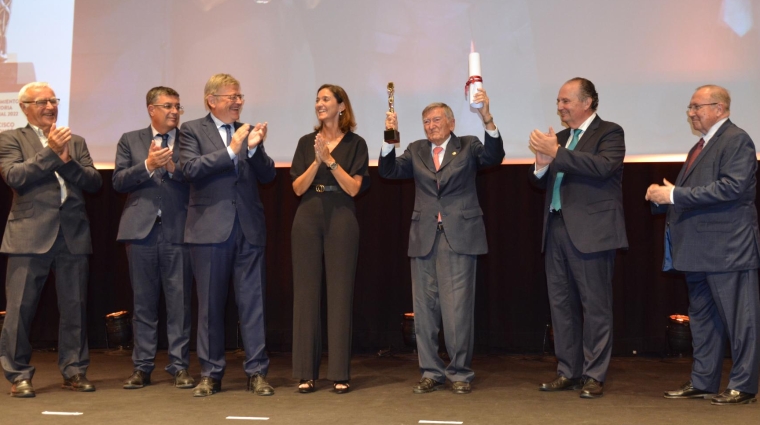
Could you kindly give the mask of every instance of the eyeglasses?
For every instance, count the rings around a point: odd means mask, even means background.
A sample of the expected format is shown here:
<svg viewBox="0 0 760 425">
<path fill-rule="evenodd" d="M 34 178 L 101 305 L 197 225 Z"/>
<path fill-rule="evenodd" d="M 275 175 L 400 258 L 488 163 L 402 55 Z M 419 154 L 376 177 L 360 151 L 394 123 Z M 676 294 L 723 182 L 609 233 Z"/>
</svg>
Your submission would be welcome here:
<svg viewBox="0 0 760 425">
<path fill-rule="evenodd" d="M 23 101 L 20 103 L 27 104 L 34 104 L 39 107 L 44 107 L 49 103 L 53 106 L 57 106 L 61 99 L 57 98 L 50 98 L 48 99 L 43 99 L 32 101 Z"/>
<path fill-rule="evenodd" d="M 169 112 L 173 110 L 175 108 L 177 109 L 180 115 L 184 113 L 184 109 L 179 103 L 175 104 L 170 103 L 167 103 L 163 104 L 153 104 L 150 106 L 160 107 Z"/>
<path fill-rule="evenodd" d="M 687 109 L 687 113 L 692 111 L 696 112 L 700 110 L 702 107 L 709 106 L 713 106 L 719 104 L 717 103 L 709 103 L 705 104 L 696 104 L 688 105 Z"/>
<path fill-rule="evenodd" d="M 212 96 L 220 97 L 224 97 L 234 102 L 240 100 L 240 101 L 244 101 L 244 95 L 242 94 L 234 94 L 226 95 L 212 94 Z"/>
</svg>

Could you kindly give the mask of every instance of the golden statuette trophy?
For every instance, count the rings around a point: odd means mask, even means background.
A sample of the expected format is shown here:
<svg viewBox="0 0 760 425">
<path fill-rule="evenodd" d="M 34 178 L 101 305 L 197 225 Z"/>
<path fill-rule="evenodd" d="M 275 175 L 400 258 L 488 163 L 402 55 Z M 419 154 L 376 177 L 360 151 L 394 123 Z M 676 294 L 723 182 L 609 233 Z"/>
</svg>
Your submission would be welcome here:
<svg viewBox="0 0 760 425">
<path fill-rule="evenodd" d="M 400 144 L 400 137 L 399 132 L 395 129 L 390 129 L 384 130 L 384 138 L 385 142 L 398 145 Z M 389 112 L 394 112 L 394 82 L 389 82 L 387 86 Z"/>
</svg>

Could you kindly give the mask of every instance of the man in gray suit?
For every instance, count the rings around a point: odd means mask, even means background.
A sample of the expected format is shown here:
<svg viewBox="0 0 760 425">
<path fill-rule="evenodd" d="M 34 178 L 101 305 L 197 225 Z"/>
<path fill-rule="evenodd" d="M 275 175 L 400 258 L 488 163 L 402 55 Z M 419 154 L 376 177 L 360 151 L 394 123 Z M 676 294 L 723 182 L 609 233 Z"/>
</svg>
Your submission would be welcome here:
<svg viewBox="0 0 760 425">
<path fill-rule="evenodd" d="M 154 87 L 146 95 L 147 109 L 152 123 L 149 127 L 123 134 L 118 143 L 112 182 L 116 192 L 129 194 L 121 218 L 117 240 L 125 242 L 134 297 L 133 330 L 134 338 L 133 360 L 134 372 L 122 385 L 126 389 L 135 389 L 150 384 L 157 347 L 158 302 L 163 288 L 166 307 L 169 363 L 164 370 L 174 376 L 174 385 L 179 388 L 192 388 L 195 380 L 188 374 L 191 321 L 191 299 L 192 277 L 189 248 L 183 243 L 189 193 L 189 187 L 179 166 L 178 132 L 179 118 L 183 111 L 178 93 L 169 87 Z"/>
<path fill-rule="evenodd" d="M 559 363 L 556 380 L 539 386 L 540 391 L 556 391 L 582 388 L 580 395 L 583 399 L 601 397 L 611 354 L 612 342 L 612 281 L 616 249 L 628 247 L 624 221 L 621 183 L 625 150 L 623 129 L 615 123 L 604 121 L 597 115 L 598 95 L 592 82 L 583 78 L 575 78 L 566 82 L 559 91 L 557 109 L 562 121 L 568 128 L 556 134 L 550 126 L 548 134 L 535 129 L 530 136 L 530 146 L 537 156 L 531 178 L 533 183 L 546 191 L 543 219 L 542 251 L 545 255 L 546 275 L 555 342 L 555 353 Z"/>
<path fill-rule="evenodd" d="M 258 184 L 272 182 L 276 173 L 273 160 L 266 154 L 263 143 L 267 132 L 267 123 L 252 125 L 238 122 L 243 104 L 239 81 L 227 74 L 216 74 L 209 79 L 204 90 L 205 106 L 210 112 L 206 117 L 184 123 L 180 131 L 180 161 L 185 178 L 190 182 L 190 197 L 184 241 L 190 244 L 193 271 L 196 281 L 199 304 L 197 353 L 201 364 L 201 380 L 194 390 L 194 397 L 210 396 L 220 390 L 226 364 L 224 353 L 224 317 L 229 281 L 233 282 L 246 358 L 243 365 L 248 378 L 248 390 L 262 396 L 274 395 L 274 390 L 265 379 L 270 364 L 265 349 L 264 297 L 265 281 L 264 257 L 266 238 L 263 206 L 259 198 Z"/>
<path fill-rule="evenodd" d="M 689 315 L 694 347 L 691 380 L 677 390 L 664 392 L 667 399 L 711 398 L 714 405 L 748 404 L 756 401 L 760 360 L 760 296 L 758 292 L 758 269 L 760 265 L 760 234 L 755 203 L 757 162 L 755 146 L 747 133 L 729 120 L 731 100 L 728 91 L 719 86 L 707 85 L 698 88 L 692 96 L 687 112 L 694 130 L 703 136 L 690 152 L 674 184 L 665 180 L 663 185 L 652 184 L 647 190 L 646 199 L 653 203 L 653 213 L 667 213 L 665 236 L 665 255 L 663 269 L 685 272 L 689 298 Z M 729 339 L 733 363 L 727 388 L 723 393 L 713 397 L 720 387 L 725 344 Z"/>
<path fill-rule="evenodd" d="M 443 389 L 446 378 L 452 382 L 452 391 L 457 394 L 471 393 L 471 382 L 474 378 L 471 363 L 474 338 L 474 313 L 476 262 L 477 256 L 487 253 L 485 228 L 476 188 L 477 170 L 499 164 L 504 157 L 503 142 L 490 114 L 489 101 L 485 91 L 480 90 L 474 101 L 483 103 L 483 107 L 478 110 L 486 129 L 484 145 L 474 136 L 457 137 L 454 133 L 455 121 L 452 110 L 444 103 L 433 103 L 422 111 L 422 120 L 427 139 L 412 142 L 403 154 L 397 158 L 393 144 L 383 143 L 378 171 L 382 177 L 392 179 L 415 178 L 416 194 L 410 232 L 408 254 L 411 258 L 413 304 L 421 379 L 412 391 L 417 394 Z M 447 367 L 438 355 L 438 336 L 442 320 L 446 346 L 451 362 Z M 393 112 L 387 112 L 386 129 L 398 129 L 397 115 Z"/>
<path fill-rule="evenodd" d="M 0 250 L 8 255 L 6 282 L 7 305 L 5 322 L 0 337 L 0 360 L 7 379 L 12 382 L 11 397 L 35 397 L 31 381 L 36 370 L 30 365 L 31 347 L 28 334 L 42 290 L 50 272 L 54 268 L 60 316 L 59 331 L 59 368 L 64 378 L 63 387 L 77 391 L 94 391 L 95 387 L 85 378 L 89 362 L 86 326 L 86 309 L 88 274 L 88 256 L 92 251 L 89 225 L 82 191 L 95 192 L 101 187 L 102 178 L 94 166 L 83 138 L 72 134 L 69 127 L 56 127 L 59 100 L 48 83 L 36 82 L 25 85 L 19 92 L 19 105 L 30 123 L 25 127 L 0 133 L 0 173 L 13 192 L 13 199 Z"/>
</svg>

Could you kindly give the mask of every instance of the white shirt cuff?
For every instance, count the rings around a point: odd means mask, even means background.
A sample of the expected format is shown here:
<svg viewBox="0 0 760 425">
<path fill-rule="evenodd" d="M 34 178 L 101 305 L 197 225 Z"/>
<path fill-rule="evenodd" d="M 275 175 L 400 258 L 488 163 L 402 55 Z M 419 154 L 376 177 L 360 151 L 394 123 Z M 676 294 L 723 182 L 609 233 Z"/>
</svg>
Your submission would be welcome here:
<svg viewBox="0 0 760 425">
<path fill-rule="evenodd" d="M 395 144 L 391 144 L 384 141 L 383 142 L 381 150 L 381 156 L 384 157 L 388 155 L 394 148 L 395 150 Z"/>
</svg>

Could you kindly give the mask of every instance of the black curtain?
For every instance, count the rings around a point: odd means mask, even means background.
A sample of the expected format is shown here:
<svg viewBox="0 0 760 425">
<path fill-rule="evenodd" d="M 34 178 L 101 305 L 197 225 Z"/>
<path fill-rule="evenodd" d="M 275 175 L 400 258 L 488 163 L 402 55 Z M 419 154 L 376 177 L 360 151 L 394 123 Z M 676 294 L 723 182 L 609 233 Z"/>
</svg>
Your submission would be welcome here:
<svg viewBox="0 0 760 425">
<path fill-rule="evenodd" d="M 476 297 L 476 353 L 493 352 L 540 352 L 545 349 L 546 327 L 550 320 L 543 263 L 540 247 L 543 194 L 528 183 L 529 165 L 504 165 L 481 172 L 478 178 L 478 192 L 485 216 L 489 253 L 478 258 Z M 653 217 L 643 196 L 648 185 L 666 178 L 674 182 L 681 163 L 634 163 L 625 165 L 623 188 L 626 220 L 630 249 L 617 253 L 614 282 L 614 355 L 662 353 L 667 350 L 665 331 L 668 314 L 686 314 L 688 305 L 685 284 L 682 275 L 661 273 L 664 216 Z M 353 344 L 354 352 L 368 352 L 391 347 L 402 348 L 401 314 L 412 310 L 410 269 L 407 255 L 408 233 L 414 200 L 414 181 L 392 181 L 379 178 L 376 168 L 370 168 L 371 187 L 356 199 L 361 237 L 354 303 Z M 132 295 L 124 246 L 115 240 L 125 197 L 115 192 L 111 185 L 112 170 L 101 170 L 104 183 L 99 193 L 85 196 L 91 225 L 94 251 L 90 261 L 88 324 L 90 348 L 106 347 L 105 314 L 121 310 L 132 310 Z M 274 351 L 290 351 L 292 335 L 292 283 L 290 229 L 299 200 L 293 193 L 288 168 L 279 168 L 274 183 L 260 187 L 267 223 L 266 271 L 267 275 L 266 312 L 268 348 Z M 58 320 L 55 290 L 52 277 L 44 291 L 32 329 L 32 341 L 36 349 L 56 346 Z M 237 311 L 231 296 L 228 301 L 226 339 L 228 349 L 237 346 Z M 5 184 L 0 184 L 0 217 L 7 217 L 13 193 Z M 0 259 L 0 278 L 4 283 L 6 263 Z M 5 306 L 5 293 L 0 296 L 0 307 Z M 165 347 L 165 331 L 161 331 L 160 340 Z"/>
</svg>

